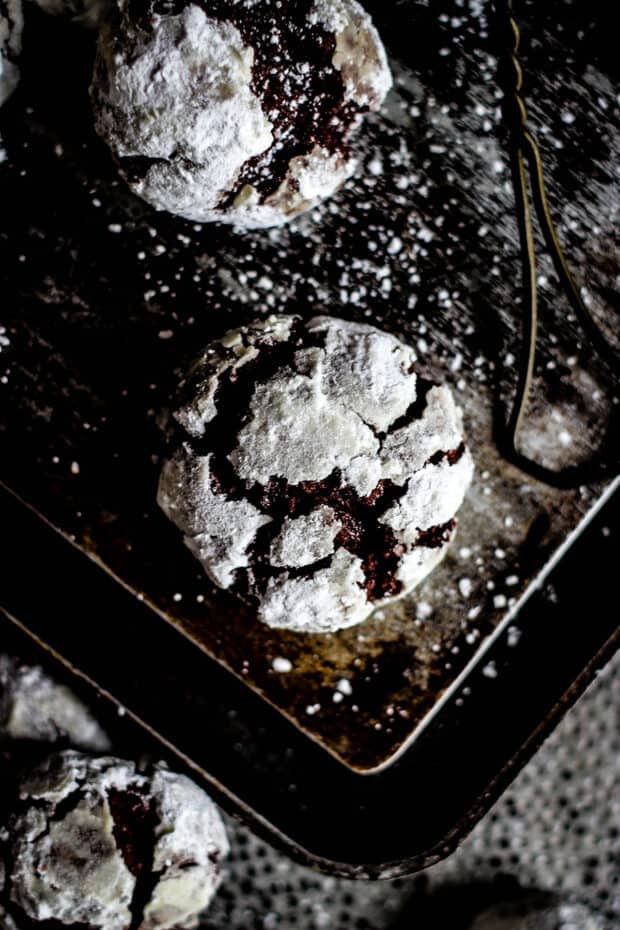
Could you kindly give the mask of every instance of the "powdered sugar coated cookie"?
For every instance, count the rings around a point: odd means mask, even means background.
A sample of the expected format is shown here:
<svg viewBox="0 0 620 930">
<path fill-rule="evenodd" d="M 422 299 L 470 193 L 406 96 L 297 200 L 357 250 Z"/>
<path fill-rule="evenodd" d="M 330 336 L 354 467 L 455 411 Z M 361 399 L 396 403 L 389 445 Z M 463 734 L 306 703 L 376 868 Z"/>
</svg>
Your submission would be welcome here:
<svg viewBox="0 0 620 930">
<path fill-rule="evenodd" d="M 380 105 L 392 82 L 383 47 L 368 15 L 355 0 L 284 0 L 276 5 L 265 0 L 215 0 L 209 3 L 152 0 L 142 5 L 120 0 L 114 14 L 102 29 L 91 91 L 96 115 L 96 129 L 111 148 L 132 190 L 156 207 L 198 222 L 218 220 L 249 228 L 273 226 L 287 221 L 333 193 L 355 168 L 349 142 L 364 113 Z"/>
<path fill-rule="evenodd" d="M 414 351 L 395 337 L 368 325 L 319 316 L 305 323 L 299 317 L 272 317 L 230 333 L 208 347 L 180 388 L 184 400 L 174 414 L 182 432 L 177 449 L 163 467 L 158 498 L 160 506 L 184 534 L 185 541 L 215 584 L 255 600 L 260 618 L 269 625 L 304 632 L 329 632 L 362 622 L 377 606 L 407 594 L 442 559 L 455 532 L 455 517 L 472 477 L 473 462 L 464 444 L 462 418 L 449 389 L 423 380 L 416 374 Z"/>
</svg>

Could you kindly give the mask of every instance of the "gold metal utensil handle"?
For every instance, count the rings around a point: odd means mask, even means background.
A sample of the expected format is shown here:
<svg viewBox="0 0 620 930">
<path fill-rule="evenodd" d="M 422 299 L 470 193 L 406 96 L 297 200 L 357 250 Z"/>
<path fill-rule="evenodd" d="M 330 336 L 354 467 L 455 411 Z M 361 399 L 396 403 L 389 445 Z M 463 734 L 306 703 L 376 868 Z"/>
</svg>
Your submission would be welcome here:
<svg viewBox="0 0 620 930">
<path fill-rule="evenodd" d="M 515 400 L 508 423 L 506 453 L 522 470 L 550 484 L 566 487 L 581 483 L 601 465 L 595 455 L 586 463 L 556 471 L 541 465 L 519 451 L 519 437 L 524 423 L 532 386 L 538 335 L 538 293 L 536 252 L 533 227 L 533 215 L 528 192 L 528 179 L 535 211 L 548 253 L 553 262 L 560 286 L 590 339 L 593 346 L 614 376 L 618 375 L 620 356 L 606 339 L 584 302 L 564 255 L 549 209 L 541 157 L 537 142 L 527 126 L 528 114 L 522 97 L 523 73 L 518 57 L 520 38 L 519 27 L 514 17 L 512 0 L 500 0 L 498 10 L 507 39 L 507 53 L 503 64 L 504 110 L 510 133 L 511 154 L 515 199 L 523 261 L 524 325 L 523 349 Z"/>
</svg>

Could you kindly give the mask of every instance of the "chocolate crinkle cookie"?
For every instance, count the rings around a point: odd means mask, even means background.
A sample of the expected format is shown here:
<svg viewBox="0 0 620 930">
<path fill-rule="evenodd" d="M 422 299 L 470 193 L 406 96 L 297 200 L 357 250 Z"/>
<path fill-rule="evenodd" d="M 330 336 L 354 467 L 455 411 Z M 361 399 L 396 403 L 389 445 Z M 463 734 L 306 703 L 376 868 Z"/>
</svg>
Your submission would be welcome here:
<svg viewBox="0 0 620 930">
<path fill-rule="evenodd" d="M 430 383 L 416 374 L 414 351 L 395 337 L 370 326 L 322 316 L 306 322 L 295 316 L 274 316 L 232 332 L 208 346 L 181 387 L 182 402 L 173 414 L 178 426 L 176 449 L 163 467 L 158 496 L 160 507 L 184 534 L 185 542 L 214 583 L 255 601 L 260 619 L 270 626 L 304 632 L 330 632 L 362 622 L 376 607 L 409 593 L 440 562 L 455 532 L 455 516 L 472 477 L 473 462 L 464 444 L 462 417 L 448 388 Z"/>
<path fill-rule="evenodd" d="M 110 744 L 106 734 L 87 708 L 69 689 L 53 680 L 39 666 L 29 666 L 10 656 L 0 654 L 0 743 L 30 742 L 51 744 L 60 742 L 79 748 L 99 752 L 109 750 Z"/>
<path fill-rule="evenodd" d="M 365 112 L 379 108 L 392 82 L 383 45 L 368 15 L 355 0 L 201 0 L 195 4 L 179 0 L 120 0 L 101 32 L 91 91 L 98 133 L 107 142 L 132 190 L 154 206 L 197 222 L 220 221 L 248 228 L 280 225 L 333 193 L 356 167 L 349 143 Z"/>
<path fill-rule="evenodd" d="M 219 814 L 207 795 L 187 778 L 157 766 L 147 773 L 140 772 L 134 764 L 110 757 L 95 759 L 70 751 L 51 756 L 22 783 L 16 810 L 0 839 L 0 917 L 9 928 L 59 930 L 65 925 L 74 930 L 178 930 L 197 926 L 199 916 L 209 904 L 220 882 L 222 862 L 228 852 L 228 840 Z"/>
<path fill-rule="evenodd" d="M 4 103 L 13 91 L 19 80 L 18 59 L 21 49 L 23 21 L 21 0 L 0 0 L 0 106 Z"/>
</svg>

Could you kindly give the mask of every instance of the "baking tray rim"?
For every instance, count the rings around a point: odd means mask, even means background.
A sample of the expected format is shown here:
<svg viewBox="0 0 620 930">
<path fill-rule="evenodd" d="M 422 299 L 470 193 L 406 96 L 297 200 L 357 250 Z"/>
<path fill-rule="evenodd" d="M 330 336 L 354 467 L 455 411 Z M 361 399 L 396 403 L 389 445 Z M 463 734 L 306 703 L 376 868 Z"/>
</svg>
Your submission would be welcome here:
<svg viewBox="0 0 620 930">
<path fill-rule="evenodd" d="M 462 686 L 464 682 L 510 625 L 534 592 L 542 586 L 550 573 L 620 486 L 620 473 L 614 477 L 525 588 L 521 595 L 494 629 L 483 639 L 462 670 L 442 693 L 401 745 L 379 764 L 365 767 L 349 763 L 334 749 L 300 724 L 300 722 L 271 700 L 258 688 L 250 686 L 244 677 L 208 650 L 178 623 L 173 620 L 144 593 L 139 592 L 121 577 L 94 552 L 84 546 L 16 492 L 0 478 L 0 487 L 70 545 L 79 553 L 85 556 L 131 596 L 147 607 L 178 634 L 240 682 L 260 699 L 276 711 L 299 732 L 347 769 L 358 775 L 369 776 L 380 774 L 405 754 Z"/>
</svg>

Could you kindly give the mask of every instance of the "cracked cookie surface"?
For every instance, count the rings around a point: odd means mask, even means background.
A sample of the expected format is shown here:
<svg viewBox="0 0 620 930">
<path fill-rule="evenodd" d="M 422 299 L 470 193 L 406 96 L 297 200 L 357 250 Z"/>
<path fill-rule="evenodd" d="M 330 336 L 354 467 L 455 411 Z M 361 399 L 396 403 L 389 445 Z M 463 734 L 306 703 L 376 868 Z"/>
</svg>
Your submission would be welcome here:
<svg viewBox="0 0 620 930">
<path fill-rule="evenodd" d="M 464 442 L 462 417 L 448 388 L 430 383 L 416 375 L 414 351 L 398 339 L 371 326 L 323 316 L 305 322 L 294 316 L 273 316 L 231 332 L 207 347 L 180 387 L 181 403 L 174 413 L 176 448 L 163 466 L 158 493 L 159 506 L 184 534 L 185 542 L 215 584 L 255 601 L 259 618 L 269 626 L 303 632 L 330 632 L 362 622 L 376 607 L 410 592 L 443 557 L 455 531 L 456 515 L 473 475 L 473 462 Z"/>
<path fill-rule="evenodd" d="M 18 806 L 0 845 L 0 916 L 16 926 L 49 930 L 69 926 L 75 930 L 180 930 L 196 926 L 198 916 L 208 905 L 219 884 L 222 861 L 229 849 L 222 820 L 210 799 L 190 780 L 158 766 L 141 773 L 135 764 L 110 757 L 95 759 L 70 751 L 51 756 L 22 782 Z"/>
<path fill-rule="evenodd" d="M 120 0 L 101 32 L 91 91 L 99 134 L 107 142 L 132 189 L 154 206 L 197 222 L 218 220 L 249 228 L 279 225 L 331 195 L 355 169 L 349 143 L 365 112 L 379 107 L 392 83 L 385 52 L 370 18 L 355 0 L 284 0 L 276 5 L 265 0 L 214 0 L 192 3 L 176 0 Z"/>
</svg>

